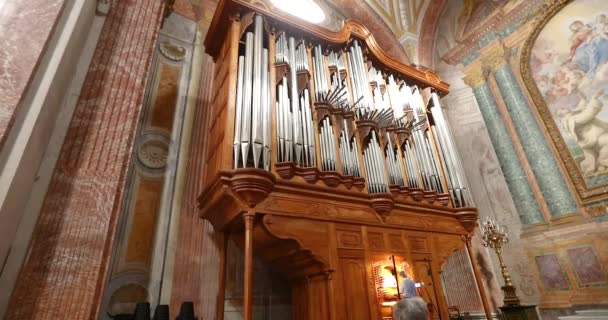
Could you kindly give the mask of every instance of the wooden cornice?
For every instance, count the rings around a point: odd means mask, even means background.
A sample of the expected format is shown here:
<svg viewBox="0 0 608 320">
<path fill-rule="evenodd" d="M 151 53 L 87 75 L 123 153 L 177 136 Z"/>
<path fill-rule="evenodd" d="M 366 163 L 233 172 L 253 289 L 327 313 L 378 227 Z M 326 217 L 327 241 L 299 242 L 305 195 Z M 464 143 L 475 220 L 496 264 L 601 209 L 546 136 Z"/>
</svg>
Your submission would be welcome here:
<svg viewBox="0 0 608 320">
<path fill-rule="evenodd" d="M 453 208 L 428 198 L 420 198 L 416 200 L 409 195 L 400 193 L 366 194 L 353 190 L 341 190 L 334 188 L 273 178 L 271 174 L 260 169 L 240 169 L 231 171 L 220 171 L 214 180 L 198 199 L 202 217 L 211 221 L 219 231 L 228 226 L 251 205 L 248 197 L 243 196 L 243 190 L 247 190 L 246 194 L 263 195 L 263 197 L 256 197 L 256 212 L 279 215 L 296 216 L 308 219 L 364 224 L 372 226 L 390 226 L 402 228 L 413 228 L 424 227 L 424 229 L 461 234 L 472 232 L 476 224 L 478 214 L 476 208 Z M 307 202 L 315 205 L 306 206 Z M 447 225 L 440 225 L 442 220 Z M 277 211 L 273 207 L 282 208 Z M 295 205 L 301 201 L 302 205 Z M 283 206 L 288 204 L 289 208 Z"/>
<path fill-rule="evenodd" d="M 369 51 L 370 57 L 378 65 L 395 72 L 399 73 L 405 78 L 423 87 L 432 87 L 442 96 L 449 92 L 449 85 L 441 80 L 439 76 L 431 70 L 420 70 L 416 68 L 402 63 L 385 52 L 380 46 L 370 31 L 360 22 L 353 20 L 346 20 L 344 26 L 341 30 L 334 32 L 285 13 L 277 9 L 272 10 L 265 3 L 257 1 L 235 0 L 221 0 L 218 5 L 204 43 L 206 52 L 216 60 L 229 28 L 231 19 L 239 19 L 241 15 L 252 11 L 262 14 L 271 19 L 271 25 L 278 29 L 285 29 L 296 34 L 303 34 L 315 42 L 323 43 L 343 48 L 352 38 L 356 38 L 364 42 Z"/>
</svg>

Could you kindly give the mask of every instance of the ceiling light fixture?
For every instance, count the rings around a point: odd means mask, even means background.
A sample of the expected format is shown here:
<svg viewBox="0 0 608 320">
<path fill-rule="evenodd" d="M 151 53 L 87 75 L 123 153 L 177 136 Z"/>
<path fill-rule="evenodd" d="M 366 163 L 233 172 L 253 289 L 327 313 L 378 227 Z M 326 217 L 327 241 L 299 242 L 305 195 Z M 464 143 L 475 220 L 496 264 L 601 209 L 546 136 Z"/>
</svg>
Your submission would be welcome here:
<svg viewBox="0 0 608 320">
<path fill-rule="evenodd" d="M 297 17 L 312 23 L 316 23 L 317 24 L 323 22 L 325 19 L 325 15 L 323 11 L 319 5 L 312 0 L 271 0 L 274 6 L 283 11 L 289 14 Z"/>
</svg>

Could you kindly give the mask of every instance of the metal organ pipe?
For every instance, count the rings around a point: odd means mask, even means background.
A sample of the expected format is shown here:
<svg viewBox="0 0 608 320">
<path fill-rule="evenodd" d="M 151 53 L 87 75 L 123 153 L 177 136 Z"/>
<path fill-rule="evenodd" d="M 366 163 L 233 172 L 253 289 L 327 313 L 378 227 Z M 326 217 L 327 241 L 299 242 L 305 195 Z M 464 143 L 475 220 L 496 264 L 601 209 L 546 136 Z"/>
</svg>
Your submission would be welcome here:
<svg viewBox="0 0 608 320">
<path fill-rule="evenodd" d="M 254 33 L 253 84 L 252 115 L 252 121 L 253 155 L 254 167 L 259 167 L 259 160 L 263 149 L 262 132 L 262 116 L 261 107 L 263 90 L 262 92 L 262 51 L 263 47 L 262 36 L 262 16 L 256 16 L 254 22 Z"/>
<path fill-rule="evenodd" d="M 330 122 L 329 117 L 325 117 L 321 123 L 320 138 L 322 152 L 321 156 L 322 160 L 322 171 L 336 171 L 336 166 L 335 141 L 335 137 L 333 131 L 333 127 Z"/>
<path fill-rule="evenodd" d="M 236 97 L 234 141 L 233 139 L 234 168 L 251 166 L 250 159 L 255 168 L 263 168 L 270 171 L 270 121 L 269 96 L 268 49 L 264 48 L 264 38 L 265 34 L 262 16 L 256 15 L 254 19 L 253 32 L 245 33 L 244 50 L 244 55 L 239 56 L 238 63 Z"/>
<path fill-rule="evenodd" d="M 457 153 L 456 147 L 450 131 L 448 122 L 446 120 L 440 105 L 439 99 L 436 93 L 432 93 L 431 98 L 431 106 L 430 110 L 435 122 L 434 128 L 436 132 L 435 136 L 439 137 L 438 138 L 441 152 L 446 159 L 444 165 L 449 173 L 448 180 L 453 189 L 452 197 L 454 202 L 454 206 L 459 207 L 472 206 L 473 202 L 470 194 L 462 165 Z"/>
<path fill-rule="evenodd" d="M 238 62 L 237 81 L 236 106 L 235 125 L 234 140 L 233 145 L 234 159 L 233 164 L 234 168 L 238 168 L 239 164 L 239 159 L 241 144 L 241 121 L 243 109 L 243 88 L 244 56 L 239 56 Z"/>
<path fill-rule="evenodd" d="M 297 75 L 295 63 L 295 53 L 296 49 L 294 37 L 289 37 L 289 60 L 294 63 L 290 63 L 290 71 L 291 93 L 291 102 L 292 122 L 293 138 L 295 157 L 295 163 L 301 163 L 302 148 L 303 148 L 302 144 L 301 127 L 298 115 L 299 111 L 299 104 L 297 84 Z"/>
<path fill-rule="evenodd" d="M 391 179 L 391 183 L 397 185 L 404 186 L 404 180 L 400 164 L 399 165 L 398 155 L 392 144 L 390 133 L 386 132 L 388 144 L 386 151 L 386 157 Z"/>
<path fill-rule="evenodd" d="M 361 177 L 361 165 L 365 167 L 369 193 L 388 192 L 388 184 L 439 192 L 449 192 L 455 207 L 468 205 L 472 202 L 452 137 L 436 93 L 432 94 L 429 109 L 433 124 L 428 126 L 427 112 L 419 88 L 410 86 L 394 74 L 384 75 L 381 70 L 365 62 L 361 43 L 355 39 L 344 52 L 330 50 L 325 54 L 321 45 L 312 46 L 310 61 L 305 42 L 281 33 L 277 35 L 274 55 L 276 65 L 288 65 L 284 75 L 277 75 L 276 101 L 270 102 L 269 50 L 265 48 L 262 16 L 255 16 L 253 30 L 245 34 L 244 46 L 238 61 L 234 148 L 234 167 L 255 166 L 270 170 L 270 103 L 276 110 L 276 124 L 277 162 L 294 162 L 297 166 L 312 167 L 317 165 L 316 153 L 320 152 L 320 169 L 324 171 L 339 171 L 344 175 Z M 372 130 L 365 150 L 358 150 L 359 141 L 349 133 L 352 120 L 342 118 L 341 132 L 334 132 L 333 116 L 322 118 L 315 127 L 311 100 L 311 94 L 318 101 L 346 111 L 354 110 L 358 120 L 374 120 L 382 130 L 390 126 L 410 129 L 410 137 L 398 149 L 395 145 L 394 136 L 383 131 Z M 310 75 L 301 71 L 311 71 L 314 91 L 310 91 L 307 81 L 298 85 L 298 73 Z M 381 147 L 379 134 L 386 134 L 387 144 L 385 148 Z M 341 160 L 341 167 L 336 167 L 338 156 Z M 359 162 L 360 151 L 363 155 L 363 163 Z M 346 85 L 349 78 L 351 86 Z"/>
<path fill-rule="evenodd" d="M 252 68 L 253 64 L 253 33 L 249 32 L 246 34 L 245 49 L 245 67 L 243 85 L 243 109 L 241 121 L 241 155 L 243 167 L 247 167 L 249 153 L 251 128 L 252 86 L 252 78 L 253 72 Z"/>
<path fill-rule="evenodd" d="M 370 193 L 380 193 L 388 191 L 388 183 L 386 180 L 384 158 L 381 154 L 376 132 L 372 129 L 371 136 L 367 149 L 363 152 L 369 190 Z"/>
<path fill-rule="evenodd" d="M 263 159 L 263 166 L 265 170 L 270 171 L 270 126 L 271 122 L 270 115 L 270 104 L 269 73 L 268 66 L 269 62 L 268 49 L 263 48 L 262 65 L 262 103 L 261 107 L 262 111 L 262 127 L 263 149 L 262 157 Z"/>
</svg>

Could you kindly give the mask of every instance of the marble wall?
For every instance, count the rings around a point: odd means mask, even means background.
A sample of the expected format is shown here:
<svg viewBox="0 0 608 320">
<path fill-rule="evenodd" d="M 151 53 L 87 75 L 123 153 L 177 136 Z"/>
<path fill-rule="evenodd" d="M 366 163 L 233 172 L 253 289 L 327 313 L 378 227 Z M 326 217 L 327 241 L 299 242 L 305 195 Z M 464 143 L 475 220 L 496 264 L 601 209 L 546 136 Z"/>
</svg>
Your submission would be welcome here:
<svg viewBox="0 0 608 320">
<path fill-rule="evenodd" d="M 95 3 L 70 1 L 65 6 L 58 23 L 45 50 L 29 87 L 25 92 L 13 126 L 8 135 L 7 143 L 0 150 L 0 246 L 0 319 L 4 316 L 19 270 L 28 250 L 28 246 L 49 181 L 91 60 L 105 16 L 95 15 Z"/>
<path fill-rule="evenodd" d="M 142 99 L 155 42 L 165 6 L 159 2 L 121 1 L 110 12 L 103 28 L 63 145 L 29 245 L 28 254 L 19 274 L 6 317 L 10 319 L 45 318 L 91 318 L 97 315 L 103 288 L 103 280 L 107 270 L 112 242 L 123 191 L 137 121 L 142 105 Z"/>
<path fill-rule="evenodd" d="M 15 112 L 27 89 L 42 58 L 43 52 L 53 33 L 67 1 L 63 0 L 37 0 L 33 1 L 18 0 L 14 1 L 3 1 L 0 5 L 0 40 L 2 44 L 0 51 L 0 59 L 2 63 L 0 67 L 0 149 L 4 144 L 8 133 L 15 121 Z"/>
<path fill-rule="evenodd" d="M 109 280 L 106 286 L 105 296 L 100 317 L 109 319 L 108 314 L 128 313 L 133 311 L 137 302 L 149 301 L 154 305 L 158 303 L 164 266 L 166 262 L 168 234 L 172 215 L 178 213 L 173 204 L 179 158 L 183 154 L 180 149 L 182 139 L 184 115 L 187 104 L 189 86 L 191 75 L 194 46 L 197 26 L 195 22 L 174 13 L 165 19 L 157 41 L 151 66 L 151 74 L 144 100 L 144 104 L 135 139 L 132 159 L 127 180 L 127 187 L 117 235 L 118 242 L 114 250 Z M 144 299 L 139 295 L 145 292 Z"/>
</svg>

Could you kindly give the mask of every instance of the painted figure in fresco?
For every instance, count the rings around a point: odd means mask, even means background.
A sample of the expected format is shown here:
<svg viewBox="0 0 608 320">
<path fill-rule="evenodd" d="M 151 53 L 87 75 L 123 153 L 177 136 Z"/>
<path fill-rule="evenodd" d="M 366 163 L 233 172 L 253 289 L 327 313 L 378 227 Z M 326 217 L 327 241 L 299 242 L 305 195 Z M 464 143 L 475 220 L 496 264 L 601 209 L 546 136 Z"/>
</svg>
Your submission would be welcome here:
<svg viewBox="0 0 608 320">
<path fill-rule="evenodd" d="M 597 68 L 608 61 L 608 38 L 606 32 L 606 14 L 601 14 L 596 17 L 594 25 L 585 24 L 578 19 L 570 24 L 570 29 L 572 32 L 570 39 L 570 55 L 567 61 L 572 63 L 589 75 L 592 76 L 596 72 Z"/>
<path fill-rule="evenodd" d="M 553 25 L 539 36 L 534 46 L 530 67 L 537 86 L 546 101 L 571 153 L 587 183 L 594 185 L 604 183 L 608 177 L 608 107 L 608 95 L 608 35 L 608 6 L 603 1 L 601 7 L 586 16 L 573 13 L 564 8 L 564 15 L 572 14 L 576 19 L 561 19 L 558 25 Z M 587 6 L 597 6 L 598 1 L 592 0 L 575 1 L 573 12 Z M 567 28 L 571 37 L 564 39 L 561 35 L 560 31 Z"/>
<path fill-rule="evenodd" d="M 580 167 L 583 175 L 589 175 L 598 171 L 603 173 L 608 167 L 608 122 L 602 120 L 597 118 L 598 113 L 602 110 L 603 104 L 600 99 L 605 95 L 604 89 L 600 89 L 589 99 L 577 86 L 575 90 L 580 99 L 578 104 L 574 110 L 570 111 L 565 111 L 561 114 L 563 126 L 575 137 L 577 143 L 583 151 L 584 158 L 580 163 Z M 584 85 L 585 81 L 579 82 Z"/>
</svg>

